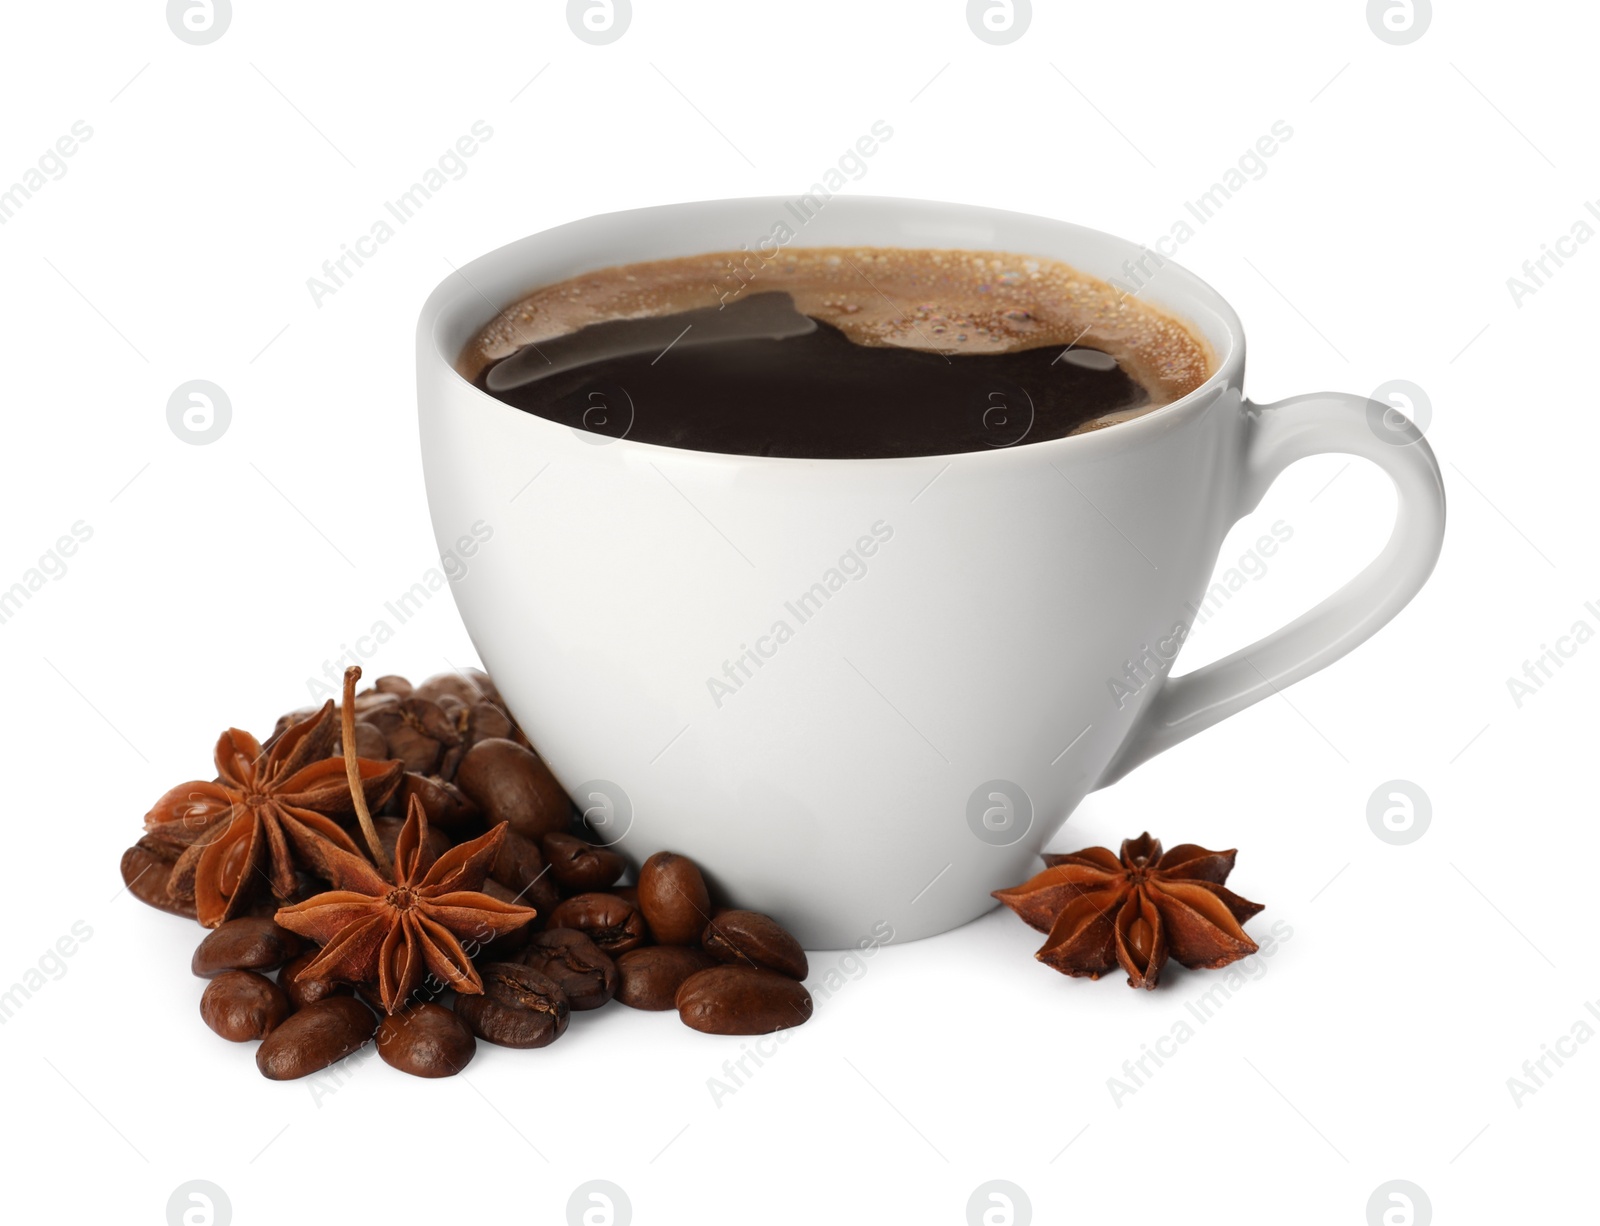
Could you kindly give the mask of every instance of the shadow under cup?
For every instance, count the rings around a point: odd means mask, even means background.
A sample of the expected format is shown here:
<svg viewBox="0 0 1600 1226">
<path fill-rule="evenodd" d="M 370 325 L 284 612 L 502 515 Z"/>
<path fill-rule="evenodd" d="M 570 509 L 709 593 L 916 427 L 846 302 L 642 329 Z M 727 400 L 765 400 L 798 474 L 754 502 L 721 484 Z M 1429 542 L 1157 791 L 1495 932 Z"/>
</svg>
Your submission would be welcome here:
<svg viewBox="0 0 1600 1226">
<path fill-rule="evenodd" d="M 1086 793 L 1126 770 L 1135 729 L 1162 690 L 1228 528 L 1260 495 L 1245 469 L 1251 419 L 1241 399 L 1243 339 L 1233 311 L 1198 279 L 1169 262 L 1148 279 L 1140 298 L 1188 322 L 1214 349 L 1215 372 L 1196 392 L 1144 416 L 1090 433 L 1007 449 L 900 459 L 817 460 L 709 454 L 587 434 L 502 404 L 455 372 L 461 349 L 494 314 L 538 287 L 607 266 L 756 246 L 790 215 L 782 198 L 684 204 L 595 217 L 526 238 L 476 260 L 443 282 L 424 306 L 417 339 L 421 440 L 429 505 L 441 551 L 470 536 L 478 551 L 451 588 L 476 649 L 527 733 L 599 835 L 639 861 L 663 848 L 693 856 L 728 903 L 772 913 L 813 950 L 913 939 L 959 926 L 994 906 L 989 892 L 1032 874 L 1038 852 Z M 1147 254 L 1133 244 L 1070 224 L 994 210 L 904 200 L 836 197 L 794 231 L 794 246 L 946 247 L 1042 255 L 1109 281 Z"/>
</svg>

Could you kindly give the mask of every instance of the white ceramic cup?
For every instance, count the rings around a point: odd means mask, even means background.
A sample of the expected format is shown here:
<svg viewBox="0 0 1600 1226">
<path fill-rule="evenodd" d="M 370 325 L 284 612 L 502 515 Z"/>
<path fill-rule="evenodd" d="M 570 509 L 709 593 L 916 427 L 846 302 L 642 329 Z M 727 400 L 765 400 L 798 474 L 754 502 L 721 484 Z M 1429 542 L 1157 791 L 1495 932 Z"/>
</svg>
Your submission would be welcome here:
<svg viewBox="0 0 1600 1226">
<path fill-rule="evenodd" d="M 1387 406 L 1345 393 L 1308 394 L 1263 407 L 1243 400 L 1244 336 L 1233 310 L 1200 279 L 1168 262 L 1139 296 L 1191 322 L 1217 353 L 1217 371 L 1191 395 L 1145 416 L 1082 436 L 939 457 L 818 461 L 702 453 L 583 433 L 504 405 L 459 377 L 453 365 L 475 330 L 532 289 L 609 265 L 751 247 L 792 215 L 781 198 L 755 198 L 664 206 L 593 217 L 526 238 L 479 258 L 443 282 L 424 305 L 417 336 L 421 442 L 435 536 L 466 568 L 452 589 L 474 644 L 523 727 L 598 832 L 640 860 L 663 848 L 691 855 L 733 903 L 772 913 L 811 948 L 844 948 L 891 927 L 898 940 L 934 934 L 971 920 L 993 905 L 989 892 L 1032 874 L 1039 851 L 1083 797 L 1172 745 L 1335 661 L 1391 619 L 1423 585 L 1441 549 L 1445 505 L 1438 464 L 1419 431 Z M 1325 451 L 1363 457 L 1384 469 L 1399 492 L 1394 534 L 1368 568 L 1305 615 L 1232 656 L 1170 681 L 1172 662 L 1204 597 L 1225 535 L 1289 463 Z M 835 197 L 796 230 L 793 245 L 981 249 L 1051 257 L 1109 281 L 1146 254 L 1128 241 L 1062 222 L 991 209 L 884 198 Z"/>
</svg>

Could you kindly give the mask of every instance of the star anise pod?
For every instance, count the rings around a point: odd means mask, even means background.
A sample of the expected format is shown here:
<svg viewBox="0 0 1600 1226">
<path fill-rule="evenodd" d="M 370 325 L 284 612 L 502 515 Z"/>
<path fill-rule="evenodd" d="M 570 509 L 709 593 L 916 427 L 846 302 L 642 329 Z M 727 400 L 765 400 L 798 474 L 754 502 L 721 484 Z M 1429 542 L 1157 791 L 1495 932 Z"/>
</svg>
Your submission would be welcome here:
<svg viewBox="0 0 1600 1226">
<path fill-rule="evenodd" d="M 299 868 L 336 882 L 333 852 L 359 859 L 356 843 L 331 817 L 354 811 L 344 760 L 327 756 L 337 732 L 334 703 L 330 700 L 316 713 L 286 728 L 265 751 L 252 735 L 235 728 L 223 733 L 215 748 L 216 780 L 183 783 L 165 793 L 144 818 L 149 836 L 178 853 L 169 878 L 168 891 L 175 900 L 193 900 L 199 922 L 211 928 L 241 913 L 250 901 L 258 873 L 281 900 L 296 897 Z M 370 804 L 381 805 L 402 781 L 403 763 L 358 760 L 363 793 Z"/>
<path fill-rule="evenodd" d="M 427 971 L 461 994 L 482 993 L 482 982 L 461 939 L 482 943 L 517 929 L 536 917 L 535 909 L 497 900 L 480 891 L 507 829 L 503 823 L 480 837 L 452 848 L 436 858 L 429 844 L 427 816 L 419 800 L 413 796 L 395 848 L 392 883 L 363 859 L 340 865 L 342 887 L 276 912 L 276 923 L 324 944 L 321 953 L 299 973 L 298 978 L 376 984 L 383 1007 L 391 1014 L 400 1011 Z"/>
<path fill-rule="evenodd" d="M 1216 852 L 1185 843 L 1164 854 L 1160 843 L 1148 834 L 1122 842 L 1120 858 L 1105 847 L 1044 857 L 1047 868 L 1020 886 L 994 892 L 994 896 L 1049 938 L 1034 956 L 1062 973 L 1094 979 L 1120 965 L 1127 973 L 1129 986 L 1154 989 L 1169 955 L 1185 967 L 1217 969 L 1258 950 L 1240 925 L 1264 909 L 1227 889 L 1223 884 L 1235 864 L 1236 850 Z"/>
</svg>

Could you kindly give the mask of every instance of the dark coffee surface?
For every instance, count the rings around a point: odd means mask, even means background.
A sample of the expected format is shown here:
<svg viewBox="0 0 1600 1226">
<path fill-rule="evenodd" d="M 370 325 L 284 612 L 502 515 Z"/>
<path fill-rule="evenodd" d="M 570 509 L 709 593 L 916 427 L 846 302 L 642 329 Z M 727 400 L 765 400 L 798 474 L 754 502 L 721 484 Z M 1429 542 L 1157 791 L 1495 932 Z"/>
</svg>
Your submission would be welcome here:
<svg viewBox="0 0 1600 1226">
<path fill-rule="evenodd" d="M 856 343 L 830 324 L 800 314 L 786 292 L 752 294 L 722 306 L 643 318 L 605 321 L 522 348 L 479 372 L 476 385 L 516 408 L 589 433 L 691 450 L 781 457 L 870 458 L 938 455 L 1010 447 L 1059 438 L 1153 406 L 1151 392 L 1112 357 L 1098 350 L 1053 344 L 1004 352 L 964 353 Z"/>
</svg>

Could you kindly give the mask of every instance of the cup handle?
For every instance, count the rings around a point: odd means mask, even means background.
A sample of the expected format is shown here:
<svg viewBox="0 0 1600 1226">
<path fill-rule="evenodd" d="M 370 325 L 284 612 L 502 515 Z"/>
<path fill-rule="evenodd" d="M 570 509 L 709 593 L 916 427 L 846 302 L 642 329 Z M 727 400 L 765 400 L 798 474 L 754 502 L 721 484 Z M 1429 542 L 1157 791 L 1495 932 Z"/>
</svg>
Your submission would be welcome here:
<svg viewBox="0 0 1600 1226">
<path fill-rule="evenodd" d="M 1253 644 L 1189 674 L 1168 680 L 1152 701 L 1127 743 L 1095 787 L 1106 786 L 1157 754 L 1336 661 L 1375 633 L 1415 596 L 1432 571 L 1443 545 L 1445 498 L 1438 461 L 1416 425 L 1388 405 L 1351 394 L 1330 392 L 1297 396 L 1266 406 L 1249 405 L 1242 483 L 1235 521 L 1255 508 L 1272 482 L 1293 462 L 1318 453 L 1343 453 L 1372 461 L 1386 472 L 1397 489 L 1398 503 L 1393 532 L 1379 555 L 1347 584 L 1295 620 Z"/>
</svg>

